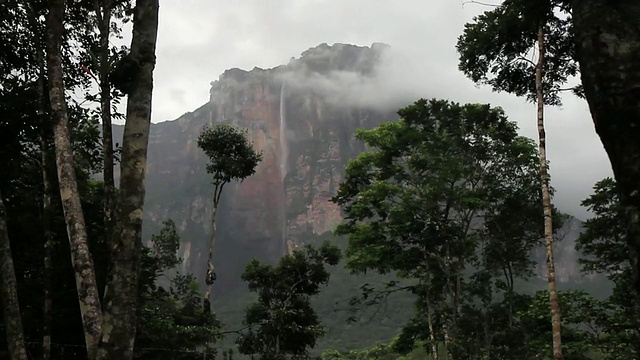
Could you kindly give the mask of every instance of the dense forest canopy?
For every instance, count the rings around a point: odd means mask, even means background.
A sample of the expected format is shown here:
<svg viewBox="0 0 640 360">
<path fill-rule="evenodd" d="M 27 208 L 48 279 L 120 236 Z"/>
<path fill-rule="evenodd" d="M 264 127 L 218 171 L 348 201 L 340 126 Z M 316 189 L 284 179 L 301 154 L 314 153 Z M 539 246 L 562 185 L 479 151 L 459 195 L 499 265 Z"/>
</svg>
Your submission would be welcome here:
<svg viewBox="0 0 640 360">
<path fill-rule="evenodd" d="M 637 83 L 640 79 L 640 3 L 633 1 L 577 0 L 503 0 L 466 24 L 455 44 L 459 70 L 474 83 L 523 98 L 536 105 L 529 119 L 538 128 L 538 139 L 526 138 L 499 104 L 459 103 L 455 99 L 419 98 L 397 110 L 397 121 L 381 121 L 352 133 L 323 132 L 304 119 L 291 118 L 286 96 L 304 87 L 283 76 L 278 80 L 278 99 L 260 103 L 265 112 L 277 113 L 281 162 L 272 165 L 268 146 L 274 140 L 254 135 L 269 127 L 245 108 L 208 113 L 210 123 L 192 139 L 209 163 L 189 176 L 210 181 L 214 191 L 203 195 L 202 207 L 209 210 L 208 256 L 203 285 L 184 265 L 180 254 L 183 226 L 164 213 L 158 232 L 143 237 L 151 126 L 160 6 L 159 0 L 0 0 L 0 296 L 3 307 L 0 359 L 279 359 L 631 359 L 640 357 L 640 94 Z M 225 274 L 246 281 L 246 290 L 217 303 L 215 254 L 226 249 L 215 241 L 223 191 L 233 191 L 261 170 L 282 184 L 312 167 L 289 150 L 287 126 L 301 128 L 320 139 L 310 153 L 324 146 L 331 159 L 338 146 L 362 150 L 318 188 L 323 188 L 322 216 L 337 208 L 331 232 L 311 233 L 290 247 L 286 232 L 272 231 L 287 250 L 276 262 L 251 260 L 242 274 Z M 597 182 L 582 205 L 592 212 L 575 244 L 582 273 L 607 279 L 611 294 L 593 294 L 583 289 L 559 290 L 554 254 L 572 217 L 559 211 L 553 202 L 552 166 L 547 159 L 547 124 L 561 119 L 547 118 L 544 110 L 575 94 L 588 104 L 597 133 L 610 160 L 614 176 Z M 370 62 L 318 56 L 296 66 L 326 82 L 328 68 L 356 67 L 367 76 L 375 72 Z M 345 340 L 318 347 L 336 328 L 356 332 L 351 324 L 367 317 L 381 327 L 371 327 L 368 348 L 354 348 Z M 537 248 L 545 251 L 544 277 L 546 290 L 534 288 Z M 300 103 L 318 118 L 330 108 L 309 96 Z M 274 97 L 266 80 L 249 96 Z M 373 344 L 374 331 L 383 327 L 391 332 L 384 343 Z M 124 120 L 122 140 L 114 140 L 112 121 Z M 235 118 L 253 115 L 256 123 L 242 129 Z M 278 206 L 302 207 L 285 197 Z M 243 71 L 226 74 L 242 83 Z M 130 46 L 114 46 L 127 34 Z M 250 227 L 265 226 L 266 222 L 256 220 Z"/>
</svg>

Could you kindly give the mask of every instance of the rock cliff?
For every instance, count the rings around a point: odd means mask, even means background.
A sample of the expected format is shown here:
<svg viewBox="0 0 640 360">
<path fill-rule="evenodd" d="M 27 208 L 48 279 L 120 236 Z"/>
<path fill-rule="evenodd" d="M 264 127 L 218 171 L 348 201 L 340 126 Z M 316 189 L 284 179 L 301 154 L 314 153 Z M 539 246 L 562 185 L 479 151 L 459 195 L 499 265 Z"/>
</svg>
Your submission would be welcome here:
<svg viewBox="0 0 640 360">
<path fill-rule="evenodd" d="M 263 152 L 264 159 L 253 176 L 240 183 L 228 184 L 223 192 L 214 259 L 218 273 L 217 294 L 231 290 L 239 284 L 239 276 L 247 262 L 254 257 L 271 262 L 305 242 L 305 237 L 331 231 L 340 217 L 339 209 L 329 200 L 342 178 L 345 163 L 364 149 L 352 137 L 358 127 L 370 128 L 382 122 L 397 119 L 395 111 L 401 104 L 386 109 L 367 99 L 355 97 L 356 86 L 376 77 L 376 67 L 388 46 L 374 43 L 371 47 L 336 44 L 332 46 L 321 44 L 302 53 L 300 58 L 292 58 L 289 64 L 266 70 L 258 68 L 248 71 L 232 69 L 226 71 L 211 84 L 210 101 L 194 111 L 185 114 L 176 120 L 153 125 L 150 136 L 145 214 L 145 236 L 156 231 L 163 219 L 172 218 L 182 232 L 181 256 L 186 260 L 182 270 L 192 271 L 202 280 L 206 262 L 212 205 L 210 197 L 212 190 L 205 169 L 206 160 L 196 144 L 198 134 L 204 126 L 216 123 L 230 123 L 241 128 L 246 128 L 255 147 Z"/>
<path fill-rule="evenodd" d="M 255 175 L 240 183 L 228 184 L 223 193 L 214 258 L 218 277 L 213 293 L 217 296 L 227 293 L 240 285 L 240 275 L 248 261 L 254 257 L 270 262 L 301 245 L 309 238 L 332 230 L 340 217 L 340 210 L 329 201 L 341 180 L 346 162 L 365 149 L 352 137 L 358 127 L 371 128 L 383 122 L 397 119 L 396 110 L 416 99 L 393 99 L 393 94 L 386 94 L 377 80 L 388 45 L 374 44 L 368 47 L 340 44 L 321 44 L 302 53 L 299 58 L 292 58 L 288 64 L 271 69 L 228 69 L 211 86 L 209 102 L 175 120 L 152 125 L 150 138 L 144 230 L 146 238 L 158 230 L 163 220 L 172 218 L 180 229 L 183 242 L 180 251 L 185 261 L 182 270 L 192 272 L 203 282 L 212 211 L 212 187 L 205 169 L 206 159 L 195 142 L 203 127 L 217 123 L 228 123 L 247 129 L 254 146 L 263 152 L 264 158 Z M 566 282 L 579 276 L 574 242 L 581 230 L 581 223 L 573 218 L 562 232 L 565 238 L 557 247 L 556 259 L 559 280 Z M 533 253 L 539 263 L 536 274 L 544 279 L 544 253 L 542 247 Z M 115 127 L 114 132 L 116 139 L 121 137 L 122 127 Z"/>
</svg>

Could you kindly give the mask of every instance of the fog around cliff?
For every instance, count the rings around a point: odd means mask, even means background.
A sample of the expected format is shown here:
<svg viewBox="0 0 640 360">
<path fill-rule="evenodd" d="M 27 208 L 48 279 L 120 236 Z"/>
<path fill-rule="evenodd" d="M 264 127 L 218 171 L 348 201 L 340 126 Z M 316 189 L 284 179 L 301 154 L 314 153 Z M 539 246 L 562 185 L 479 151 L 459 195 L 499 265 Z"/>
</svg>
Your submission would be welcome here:
<svg viewBox="0 0 640 360">
<path fill-rule="evenodd" d="M 307 79 L 319 87 L 335 94 L 334 101 L 346 100 L 383 106 L 408 103 L 418 98 L 445 98 L 460 102 L 481 102 L 503 107 L 510 119 L 518 122 L 523 135 L 536 139 L 535 106 L 509 94 L 496 94 L 486 87 L 476 87 L 458 71 L 455 44 L 464 24 L 487 7 L 450 0 L 407 0 L 402 2 L 359 0 L 311 0 L 258 2 L 253 0 L 238 0 L 231 2 L 218 2 L 207 0 L 186 0 L 162 3 L 160 22 L 153 104 L 153 121 L 157 122 L 174 119 L 186 112 L 194 110 L 208 101 L 210 82 L 227 69 L 236 67 L 249 70 L 255 67 L 270 68 L 289 63 L 290 57 L 299 57 L 302 52 L 323 43 L 346 43 L 368 46 L 377 41 L 392 45 L 374 79 L 366 79 L 351 73 L 336 73 L 328 79 Z M 552 185 L 557 189 L 555 202 L 562 210 L 585 219 L 588 215 L 579 202 L 591 193 L 594 182 L 611 174 L 609 162 L 594 129 L 585 101 L 566 96 L 563 108 L 547 108 L 548 157 L 551 162 Z"/>
<path fill-rule="evenodd" d="M 312 91 L 326 97 L 328 103 L 340 107 L 357 107 L 370 108 L 382 111 L 394 111 L 409 104 L 429 92 L 426 85 L 414 84 L 410 81 L 412 68 L 406 66 L 414 65 L 400 52 L 396 51 L 386 44 L 373 44 L 370 51 L 361 51 L 358 59 L 352 61 L 355 68 L 366 68 L 371 67 L 371 71 L 361 71 L 351 69 L 333 70 L 325 73 L 310 70 L 304 63 L 300 65 L 301 69 L 286 72 L 282 77 L 290 91 Z M 313 49 L 313 57 L 329 61 L 336 50 L 328 47 L 321 46 Z M 378 58 L 376 64 L 367 64 L 371 57 L 370 52 L 375 52 Z M 296 68 L 296 63 L 294 59 L 291 67 Z"/>
</svg>

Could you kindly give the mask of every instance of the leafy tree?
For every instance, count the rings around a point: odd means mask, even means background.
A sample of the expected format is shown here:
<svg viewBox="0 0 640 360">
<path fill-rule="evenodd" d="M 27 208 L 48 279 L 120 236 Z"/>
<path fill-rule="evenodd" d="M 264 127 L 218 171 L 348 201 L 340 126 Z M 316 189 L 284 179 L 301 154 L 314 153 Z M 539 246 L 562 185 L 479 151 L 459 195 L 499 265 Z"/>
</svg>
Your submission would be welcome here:
<svg viewBox="0 0 640 360">
<path fill-rule="evenodd" d="M 151 117 L 151 107 L 153 87 L 153 72 L 155 67 L 159 4 L 159 0 L 137 0 L 134 11 L 133 22 L 133 30 L 130 51 L 116 67 L 114 71 L 127 75 L 127 89 L 122 92 L 128 94 L 126 116 L 123 138 L 117 224 L 113 239 L 111 265 L 104 297 L 103 326 L 97 359 L 132 359 L 136 328 L 137 287 L 140 269 L 139 259 L 142 246 L 141 238 L 145 192 L 145 181 L 148 145 Z M 114 87 L 119 88 L 118 83 L 114 82 Z"/>
<path fill-rule="evenodd" d="M 542 183 L 542 202 L 544 209 L 545 238 L 546 242 L 548 278 L 553 332 L 554 358 L 562 359 L 560 312 L 558 305 L 553 256 L 553 210 L 549 188 L 550 180 L 547 167 L 546 144 L 546 134 L 544 126 L 544 104 L 561 105 L 559 92 L 564 84 L 577 73 L 571 27 L 570 8 L 561 0 L 547 0 L 535 2 L 523 0 L 506 0 L 494 9 L 474 18 L 473 22 L 466 25 L 463 35 L 458 39 L 457 48 L 460 55 L 459 69 L 467 76 L 477 83 L 490 85 L 494 91 L 506 91 L 536 102 L 540 161 L 539 173 Z M 527 57 L 532 53 L 536 54 L 536 62 Z M 573 88 L 577 94 L 581 94 L 581 87 Z"/>
<path fill-rule="evenodd" d="M 123 24 L 129 21 L 128 15 L 131 11 L 131 0 L 100 0 L 94 2 L 95 21 L 98 32 L 96 44 L 90 44 L 88 54 L 90 59 L 89 66 L 84 67 L 91 77 L 95 76 L 90 68 L 97 69 L 95 81 L 99 83 L 100 116 L 102 124 L 102 141 L 104 170 L 103 175 L 105 194 L 104 207 L 107 242 L 111 244 L 116 221 L 116 195 L 114 179 L 114 156 L 112 126 L 112 117 L 120 115 L 111 106 L 118 103 L 120 98 L 123 94 L 114 89 L 108 77 L 113 69 L 117 59 L 124 57 L 125 49 L 115 49 L 109 44 L 112 36 L 121 37 L 121 29 L 112 19 L 120 20 Z"/>
<path fill-rule="evenodd" d="M 529 2 L 521 0 L 505 0 L 498 6 L 474 18 L 472 22 L 465 25 L 463 33 L 458 39 L 456 47 L 459 54 L 459 69 L 475 83 L 489 85 L 495 91 L 508 92 L 533 102 L 537 102 L 536 79 L 537 62 L 533 56 L 537 50 L 539 26 L 543 25 L 544 41 L 544 61 L 542 65 L 542 81 L 545 104 L 558 105 L 562 103 L 561 95 L 563 91 L 570 90 L 582 97 L 582 86 L 563 88 L 578 72 L 578 66 L 575 55 L 570 9 L 560 0 L 546 0 L 535 2 Z"/>
<path fill-rule="evenodd" d="M 320 291 L 320 285 L 328 283 L 330 275 L 325 265 L 336 265 L 340 258 L 340 250 L 327 241 L 316 250 L 309 245 L 281 258 L 277 266 L 262 264 L 255 259 L 248 264 L 241 278 L 249 283 L 249 290 L 258 293 L 258 301 L 246 309 L 244 322 L 249 329 L 239 337 L 237 341 L 240 353 L 248 355 L 257 355 L 259 359 L 266 360 L 293 359 L 309 359 L 309 349 L 314 347 L 317 341 L 324 333 L 317 316 L 309 300 Z"/>
<path fill-rule="evenodd" d="M 158 285 L 159 279 L 168 271 L 181 264 L 183 260 L 177 257 L 180 241 L 175 225 L 172 220 L 163 221 L 163 227 L 158 235 L 151 236 L 150 247 L 143 247 L 142 253 L 139 292 L 138 330 L 136 334 L 136 349 L 134 355 L 134 359 L 202 359 L 202 354 L 199 349 L 219 337 L 220 323 L 212 316 L 203 312 L 200 303 L 201 295 L 198 290 L 198 284 L 192 274 L 173 276 L 167 288 Z"/>
<path fill-rule="evenodd" d="M 57 164 L 64 168 L 64 173 L 60 182 L 65 190 L 60 192 L 65 198 L 65 211 L 71 222 L 70 230 L 79 230 L 74 242 L 75 246 L 74 260 L 82 259 L 78 274 L 84 275 L 83 284 L 88 285 L 77 293 L 88 296 L 83 302 L 90 302 L 92 306 L 82 308 L 89 334 L 87 338 L 91 357 L 97 342 L 100 315 L 99 297 L 100 289 L 97 271 L 93 271 L 89 253 L 93 251 L 85 234 L 91 230 L 92 224 L 85 223 L 83 232 L 81 205 L 84 180 L 80 178 L 89 175 L 87 169 L 102 166 L 99 152 L 89 144 L 76 146 L 84 140 L 94 141 L 94 133 L 87 137 L 76 131 L 86 123 L 83 119 L 87 112 L 65 94 L 67 90 L 85 90 L 91 79 L 80 66 L 84 55 L 91 52 L 91 34 L 95 31 L 92 13 L 95 9 L 92 2 L 73 3 L 30 1 L 11 1 L 2 3 L 2 20 L 3 53 L 0 61 L 3 72 L 0 110 L 2 114 L 2 137 L 13 138 L 9 143 L 3 143 L 1 150 L 25 148 L 29 151 L 7 150 L 16 160 L 28 156 L 29 161 L 34 161 L 33 151 L 40 151 L 44 170 L 48 169 L 47 158 L 50 126 L 55 124 L 58 159 Z M 45 316 L 43 337 L 47 343 L 51 337 L 48 316 Z M 44 302 L 46 310 L 50 313 L 51 298 L 47 297 Z M 128 1 L 113 1 L 115 7 L 123 6 Z M 80 164 L 81 160 L 90 160 L 90 167 Z M 2 184 L 3 189 L 11 188 L 11 181 Z M 93 131 L 97 128 L 91 123 L 85 130 Z M 49 176 L 41 172 L 45 186 Z M 49 357 L 46 343 L 43 358 Z M 14 111 L 24 104 L 29 104 L 21 111 Z M 51 294 L 49 285 L 44 287 L 47 294 Z M 124 295 L 135 294 L 135 289 L 130 290 Z M 4 195 L 9 198 L 16 197 L 8 192 Z M 153 15 L 152 11 L 145 11 L 144 15 Z M 80 152 L 90 149 L 91 153 L 85 154 Z M 75 191 L 72 185 L 75 171 Z M 46 99 L 47 91 L 53 99 Z M 44 68 L 50 73 L 45 78 Z M 129 105 L 137 103 L 130 98 Z M 130 344 L 132 339 L 127 339 L 125 344 Z M 74 154 L 73 162 L 68 155 Z M 134 322 L 126 321 L 127 327 Z M 42 19 L 48 19 L 46 26 Z M 9 206 L 13 212 L 16 206 Z M 39 137 L 41 142 L 33 141 Z M 49 235 L 54 232 L 45 230 Z M 140 24 L 133 28 L 140 29 Z M 5 56 L 4 50 L 10 51 Z M 45 68 L 45 57 L 48 63 Z M 61 160 L 60 154 L 65 155 Z"/>
<path fill-rule="evenodd" d="M 640 4 L 633 1 L 621 1 L 615 2 L 600 0 L 583 1 L 571 0 L 577 58 L 580 65 L 580 73 L 595 128 L 609 157 L 620 192 L 620 200 L 625 209 L 628 226 L 626 239 L 632 262 L 632 270 L 636 294 L 640 299 L 640 188 L 640 124 L 640 96 L 637 85 L 640 80 L 640 65 L 637 60 L 640 55 L 640 25 L 636 19 L 640 14 Z"/>
<path fill-rule="evenodd" d="M 212 182 L 214 186 L 213 197 L 212 232 L 210 242 L 205 281 L 207 285 L 203 305 L 206 311 L 210 311 L 210 302 L 213 282 L 216 278 L 215 268 L 212 263 L 216 232 L 216 216 L 223 188 L 228 183 L 232 181 L 241 181 L 255 173 L 257 166 L 262 159 L 262 153 L 255 150 L 249 140 L 246 130 L 240 130 L 226 124 L 218 124 L 213 127 L 203 129 L 198 138 L 198 145 L 209 159 L 206 169 L 213 178 Z"/>
<path fill-rule="evenodd" d="M 63 39 L 64 26 L 65 4 L 64 0 L 52 0 L 49 5 L 47 28 L 48 34 L 46 43 L 47 53 L 47 70 L 51 111 L 53 115 L 53 128 L 57 169 L 59 185 L 71 249 L 72 260 L 78 270 L 76 274 L 76 285 L 81 306 L 88 359 L 94 359 L 97 351 L 102 329 L 102 313 L 100 297 L 98 290 L 94 266 L 88 246 L 85 218 L 82 210 L 77 180 L 74 171 L 74 163 L 68 121 L 68 116 L 63 79 L 62 56 L 61 50 Z"/>
<path fill-rule="evenodd" d="M 630 343 L 625 343 L 625 335 L 621 332 L 620 321 L 624 322 L 624 316 L 620 307 L 608 300 L 598 300 L 583 291 L 567 291 L 559 293 L 559 300 L 564 311 L 563 315 L 564 343 L 565 357 L 573 359 L 599 359 L 618 360 L 634 358 L 632 347 Z M 529 308 L 519 314 L 522 326 L 528 329 L 528 351 L 532 354 L 540 354 L 551 355 L 552 350 L 548 343 L 548 338 L 550 334 L 546 321 L 549 311 L 546 305 L 548 294 L 545 290 L 536 294 Z"/>
<path fill-rule="evenodd" d="M 398 112 L 402 120 L 384 124 L 372 130 L 359 130 L 356 137 L 374 150 L 362 153 L 347 165 L 345 179 L 333 201 L 343 206 L 346 218 L 336 229 L 337 235 L 348 235 L 347 266 L 355 272 L 374 270 L 383 273 L 394 271 L 402 278 L 412 279 L 418 283 L 407 288 L 418 295 L 417 318 L 405 328 L 406 338 L 421 336 L 432 348 L 432 356 L 438 357 L 437 343 L 443 340 L 448 352 L 455 356 L 460 330 L 461 310 L 483 296 L 477 289 L 482 287 L 491 293 L 491 282 L 487 282 L 504 267 L 512 267 L 515 275 L 524 275 L 531 265 L 525 253 L 532 245 L 533 239 L 541 237 L 541 224 L 523 221 L 509 225 L 502 222 L 514 220 L 507 213 L 519 210 L 541 216 L 539 181 L 536 175 L 538 159 L 531 141 L 517 135 L 515 124 L 507 120 L 502 110 L 475 104 L 462 105 L 438 100 L 420 100 Z M 506 254 L 500 247 L 519 249 L 513 254 Z M 514 255 L 505 261 L 499 258 L 503 255 Z"/>
<path fill-rule="evenodd" d="M 621 345 L 632 348 L 635 353 L 634 358 L 640 355 L 640 305 L 637 298 L 634 294 L 632 270 L 633 259 L 631 254 L 629 254 L 626 240 L 628 219 L 625 213 L 625 209 L 620 200 L 619 191 L 616 181 L 610 178 L 605 178 L 595 184 L 593 194 L 582 202 L 583 206 L 587 207 L 595 216 L 584 223 L 585 230 L 577 240 L 576 248 L 582 251 L 585 257 L 579 260 L 584 271 L 591 273 L 597 273 L 606 274 L 611 281 L 615 284 L 613 294 L 609 301 L 620 309 L 618 328 L 616 332 L 620 335 L 617 342 Z"/>
</svg>

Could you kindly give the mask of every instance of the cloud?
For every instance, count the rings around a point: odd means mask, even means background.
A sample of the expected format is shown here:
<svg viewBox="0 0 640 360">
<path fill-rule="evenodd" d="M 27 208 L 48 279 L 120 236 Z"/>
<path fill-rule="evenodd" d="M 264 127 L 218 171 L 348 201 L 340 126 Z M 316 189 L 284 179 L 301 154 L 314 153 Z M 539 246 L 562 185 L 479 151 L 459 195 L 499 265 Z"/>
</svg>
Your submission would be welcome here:
<svg viewBox="0 0 640 360">
<path fill-rule="evenodd" d="M 171 0 L 161 3 L 160 21 L 153 101 L 153 122 L 171 120 L 208 102 L 210 83 L 227 69 L 236 67 L 249 70 L 255 67 L 269 68 L 288 63 L 291 57 L 299 57 L 304 50 L 322 43 L 348 43 L 367 47 L 376 41 L 391 45 L 376 79 L 366 79 L 347 73 L 335 73 L 328 79 L 308 79 L 337 94 L 347 95 L 354 101 L 382 106 L 398 104 L 420 98 L 444 98 L 463 103 L 478 102 L 503 107 L 510 119 L 517 122 L 523 135 L 537 139 L 535 106 L 509 94 L 493 93 L 488 87 L 476 87 L 458 71 L 455 44 L 466 22 L 488 8 L 451 0 L 413 0 L 395 1 L 373 0 L 273 0 L 267 1 L 245 0 Z M 580 201 L 589 195 L 595 182 L 611 174 L 609 162 L 594 129 L 585 101 L 566 96 L 564 108 L 546 108 L 548 155 L 551 162 L 552 185 L 558 190 L 554 201 L 560 209 L 583 218 L 588 216 L 586 210 L 580 207 Z M 343 91 L 355 88 L 359 91 Z"/>
</svg>

